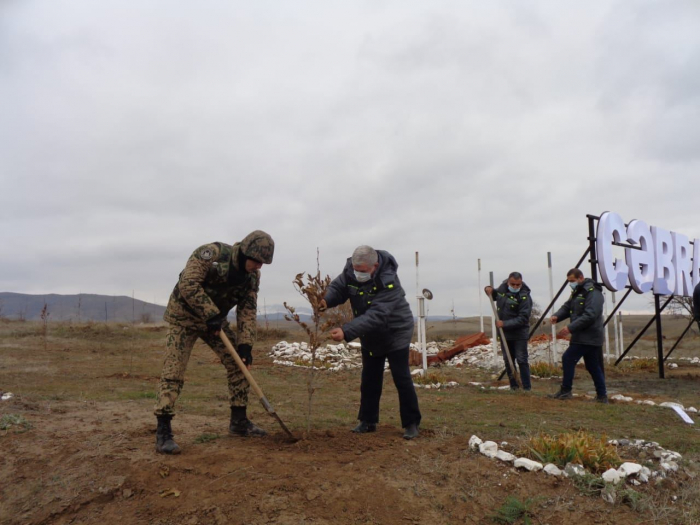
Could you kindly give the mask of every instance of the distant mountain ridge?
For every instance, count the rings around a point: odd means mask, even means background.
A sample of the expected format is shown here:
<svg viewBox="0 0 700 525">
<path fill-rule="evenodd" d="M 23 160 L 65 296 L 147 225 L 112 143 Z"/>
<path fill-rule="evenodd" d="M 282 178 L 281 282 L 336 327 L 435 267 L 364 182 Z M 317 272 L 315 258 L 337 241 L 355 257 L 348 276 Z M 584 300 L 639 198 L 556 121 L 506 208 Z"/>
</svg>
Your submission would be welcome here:
<svg viewBox="0 0 700 525">
<path fill-rule="evenodd" d="M 54 294 L 27 294 L 7 292 L 0 292 L 0 317 L 33 321 L 40 320 L 43 307 L 46 303 L 50 321 L 72 321 L 117 322 L 142 322 L 149 323 L 161 321 L 165 310 L 164 306 L 144 301 L 127 296 L 115 296 L 85 293 L 68 295 Z M 284 315 L 287 313 L 283 305 L 270 305 L 258 304 L 258 321 L 264 322 L 266 316 L 268 322 L 284 322 Z M 307 306 L 294 306 L 302 321 L 308 321 L 311 316 L 311 309 Z M 431 316 L 427 319 L 431 321 L 441 321 L 453 319 L 449 316 Z"/>
</svg>

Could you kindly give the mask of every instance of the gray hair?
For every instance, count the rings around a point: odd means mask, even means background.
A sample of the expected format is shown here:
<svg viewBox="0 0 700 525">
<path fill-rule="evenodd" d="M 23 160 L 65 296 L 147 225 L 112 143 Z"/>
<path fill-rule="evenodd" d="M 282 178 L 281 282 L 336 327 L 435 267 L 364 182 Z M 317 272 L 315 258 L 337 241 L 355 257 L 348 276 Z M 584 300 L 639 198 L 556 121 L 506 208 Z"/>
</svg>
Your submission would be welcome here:
<svg viewBox="0 0 700 525">
<path fill-rule="evenodd" d="M 352 265 L 367 265 L 372 266 L 377 263 L 378 259 L 378 255 L 375 249 L 371 247 L 366 245 L 362 245 L 355 249 L 352 255 Z"/>
</svg>

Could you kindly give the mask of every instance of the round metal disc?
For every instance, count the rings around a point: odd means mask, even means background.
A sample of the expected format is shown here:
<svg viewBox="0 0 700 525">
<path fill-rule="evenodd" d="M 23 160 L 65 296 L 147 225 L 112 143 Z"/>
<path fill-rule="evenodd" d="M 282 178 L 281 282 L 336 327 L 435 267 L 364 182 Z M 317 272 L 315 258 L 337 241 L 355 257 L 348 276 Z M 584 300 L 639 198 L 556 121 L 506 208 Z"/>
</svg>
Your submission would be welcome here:
<svg viewBox="0 0 700 525">
<path fill-rule="evenodd" d="M 433 299 L 433 295 L 431 291 L 430 290 L 426 288 L 427 289 L 423 289 L 422 292 L 423 297 L 429 300 L 431 300 Z"/>
</svg>

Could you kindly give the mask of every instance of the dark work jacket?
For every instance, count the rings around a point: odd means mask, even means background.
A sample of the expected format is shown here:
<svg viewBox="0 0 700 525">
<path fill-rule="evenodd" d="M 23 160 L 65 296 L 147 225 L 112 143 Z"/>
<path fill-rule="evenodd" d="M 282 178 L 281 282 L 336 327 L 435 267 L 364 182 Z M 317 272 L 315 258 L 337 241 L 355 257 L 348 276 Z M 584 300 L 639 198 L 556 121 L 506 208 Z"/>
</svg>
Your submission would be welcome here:
<svg viewBox="0 0 700 525">
<path fill-rule="evenodd" d="M 498 312 L 498 318 L 504 323 L 503 330 L 506 340 L 529 340 L 529 322 L 532 309 L 532 303 L 529 287 L 523 282 L 521 289 L 515 293 L 509 291 L 506 280 L 499 287 L 493 290 L 492 296 L 496 304 Z"/>
<path fill-rule="evenodd" d="M 397 274 L 398 264 L 392 255 L 385 251 L 378 250 L 379 266 L 368 282 L 360 283 L 355 279 L 351 258 L 348 259 L 342 273 L 331 282 L 324 298 L 329 308 L 343 304 L 349 299 L 355 319 L 341 326 L 347 342 L 359 337 L 363 351 L 372 356 L 381 356 L 393 351 L 406 350 L 410 345 L 414 329 L 413 316 Z"/>
<path fill-rule="evenodd" d="M 571 318 L 568 328 L 571 333 L 571 343 L 595 346 L 602 346 L 604 341 L 604 328 L 602 314 L 603 314 L 604 298 L 602 292 L 602 286 L 587 277 L 572 293 L 570 299 L 564 303 L 560 309 L 554 314 L 557 318 L 557 322 Z"/>
</svg>

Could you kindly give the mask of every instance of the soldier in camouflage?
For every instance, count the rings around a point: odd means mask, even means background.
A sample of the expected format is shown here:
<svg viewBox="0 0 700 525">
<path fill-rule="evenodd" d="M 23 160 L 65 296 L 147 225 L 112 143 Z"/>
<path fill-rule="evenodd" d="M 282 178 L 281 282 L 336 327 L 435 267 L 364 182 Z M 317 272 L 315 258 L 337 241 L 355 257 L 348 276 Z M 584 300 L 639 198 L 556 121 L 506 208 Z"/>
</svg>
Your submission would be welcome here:
<svg viewBox="0 0 700 525">
<path fill-rule="evenodd" d="M 158 388 L 155 412 L 158 422 L 156 437 L 156 451 L 165 454 L 179 454 L 180 448 L 174 441 L 171 426 L 175 403 L 183 387 L 185 370 L 194 344 L 199 337 L 217 354 L 227 372 L 231 412 L 229 434 L 237 436 L 263 436 L 265 432 L 250 421 L 246 414 L 249 384 L 218 336 L 222 329 L 235 346 L 240 357 L 248 367 L 253 364 L 252 349 L 256 334 L 257 296 L 262 264 L 270 264 L 273 258 L 274 242 L 266 232 L 255 230 L 233 246 L 218 242 L 204 245 L 196 249 L 188 260 L 170 297 L 163 319 L 169 323 L 164 364 Z M 232 330 L 227 320 L 227 316 L 232 307 L 236 307 L 237 333 Z"/>
</svg>

